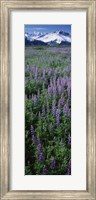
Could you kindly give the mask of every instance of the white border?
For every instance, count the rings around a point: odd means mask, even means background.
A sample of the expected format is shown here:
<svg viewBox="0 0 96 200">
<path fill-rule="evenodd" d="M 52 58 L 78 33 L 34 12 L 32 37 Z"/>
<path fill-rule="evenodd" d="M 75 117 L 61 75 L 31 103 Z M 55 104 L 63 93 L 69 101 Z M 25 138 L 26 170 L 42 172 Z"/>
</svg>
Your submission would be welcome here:
<svg viewBox="0 0 96 200">
<path fill-rule="evenodd" d="M 11 32 L 10 36 L 11 46 L 11 85 L 10 83 L 11 91 L 11 99 L 10 103 L 11 111 L 10 121 L 11 131 L 11 143 L 10 154 L 11 158 L 10 177 L 11 178 L 10 189 L 15 190 L 86 190 L 86 15 L 85 11 L 75 11 L 77 12 L 69 11 L 22 11 L 12 11 L 11 16 L 11 21 L 10 28 Z M 72 36 L 72 175 L 70 176 L 24 176 L 24 24 L 72 24 L 72 28 L 71 32 Z"/>
</svg>

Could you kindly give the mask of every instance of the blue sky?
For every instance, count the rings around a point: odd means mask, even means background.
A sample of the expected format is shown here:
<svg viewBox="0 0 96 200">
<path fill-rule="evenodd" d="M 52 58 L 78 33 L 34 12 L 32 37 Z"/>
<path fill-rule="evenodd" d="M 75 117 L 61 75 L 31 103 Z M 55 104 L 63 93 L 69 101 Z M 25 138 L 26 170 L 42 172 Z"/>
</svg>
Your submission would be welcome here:
<svg viewBox="0 0 96 200">
<path fill-rule="evenodd" d="M 71 25 L 25 25 L 25 32 L 31 33 L 36 32 L 47 33 L 56 31 L 60 31 L 61 30 L 67 32 L 71 34 Z"/>
</svg>

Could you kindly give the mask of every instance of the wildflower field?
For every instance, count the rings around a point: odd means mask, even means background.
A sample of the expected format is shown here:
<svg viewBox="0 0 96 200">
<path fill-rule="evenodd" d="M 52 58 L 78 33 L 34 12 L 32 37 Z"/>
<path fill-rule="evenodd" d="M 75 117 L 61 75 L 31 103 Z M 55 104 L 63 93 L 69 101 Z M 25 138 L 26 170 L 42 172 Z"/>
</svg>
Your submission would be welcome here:
<svg viewBox="0 0 96 200">
<path fill-rule="evenodd" d="M 28 175 L 71 175 L 71 46 L 61 47 L 31 46 L 29 47 L 25 47 L 25 174 Z"/>
</svg>

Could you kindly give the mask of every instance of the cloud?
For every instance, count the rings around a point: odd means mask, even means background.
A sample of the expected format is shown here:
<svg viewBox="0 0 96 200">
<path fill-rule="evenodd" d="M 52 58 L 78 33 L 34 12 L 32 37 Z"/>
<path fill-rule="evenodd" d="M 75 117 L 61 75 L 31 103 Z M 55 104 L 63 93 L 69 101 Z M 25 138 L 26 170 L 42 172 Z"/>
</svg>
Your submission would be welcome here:
<svg viewBox="0 0 96 200">
<path fill-rule="evenodd" d="M 35 28 L 35 27 L 30 29 L 35 30 L 46 30 L 46 28 L 42 28 L 38 27 Z"/>
</svg>

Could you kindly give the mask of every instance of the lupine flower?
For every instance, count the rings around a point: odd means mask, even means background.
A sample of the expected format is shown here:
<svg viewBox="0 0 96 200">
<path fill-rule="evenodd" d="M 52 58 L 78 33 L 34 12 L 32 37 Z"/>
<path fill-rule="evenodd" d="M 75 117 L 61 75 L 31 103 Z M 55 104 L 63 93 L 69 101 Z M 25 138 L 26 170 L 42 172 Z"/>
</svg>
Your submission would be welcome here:
<svg viewBox="0 0 96 200">
<path fill-rule="evenodd" d="M 56 86 L 56 72 L 54 75 L 53 82 L 54 86 Z"/>
<path fill-rule="evenodd" d="M 45 115 L 45 106 L 43 104 L 42 109 L 42 117 L 46 116 Z"/>
<path fill-rule="evenodd" d="M 58 85 L 58 89 L 56 90 L 58 90 L 58 94 L 61 95 L 62 91 L 62 89 L 61 85 Z"/>
<path fill-rule="evenodd" d="M 56 116 L 59 115 L 60 115 L 60 109 L 57 109 L 56 112 Z"/>
<path fill-rule="evenodd" d="M 49 112 L 49 103 L 47 99 L 46 106 L 47 112 Z"/>
<path fill-rule="evenodd" d="M 43 154 L 42 152 L 39 152 L 38 156 L 38 160 L 41 161 L 45 160 L 44 159 Z"/>
<path fill-rule="evenodd" d="M 71 142 L 71 137 L 69 133 L 68 138 L 68 143 L 70 146 Z"/>
<path fill-rule="evenodd" d="M 43 80 L 45 77 L 45 69 L 43 67 Z"/>
<path fill-rule="evenodd" d="M 46 167 L 44 165 L 42 174 L 45 175 L 49 172 L 48 171 Z"/>
<path fill-rule="evenodd" d="M 68 98 L 70 98 L 71 92 L 71 80 L 69 78 L 67 81 L 67 88 Z"/>
<path fill-rule="evenodd" d="M 60 79 L 58 77 L 57 81 L 57 85 L 58 87 L 60 83 Z"/>
<path fill-rule="evenodd" d="M 39 137 L 37 140 L 38 144 L 37 145 L 38 155 L 38 159 L 39 161 L 43 161 L 44 158 L 43 155 L 41 142 Z"/>
<path fill-rule="evenodd" d="M 68 114 L 69 109 L 68 104 L 65 104 L 63 110 L 63 114 L 66 115 Z"/>
<path fill-rule="evenodd" d="M 35 83 L 37 80 L 37 76 L 35 74 L 34 81 Z"/>
<path fill-rule="evenodd" d="M 57 129 L 60 125 L 60 116 L 58 114 L 56 117 L 56 121 Z"/>
<path fill-rule="evenodd" d="M 54 169 L 56 166 L 56 162 L 54 158 L 51 160 L 50 167 L 52 169 Z"/>
<path fill-rule="evenodd" d="M 62 90 L 64 88 L 66 80 L 63 78 L 61 80 L 61 84 Z"/>
<path fill-rule="evenodd" d="M 54 87 L 52 88 L 54 97 L 56 96 L 56 86 L 52 86 Z"/>
<path fill-rule="evenodd" d="M 50 87 L 52 87 L 53 86 L 52 79 L 51 77 L 50 79 Z"/>
<path fill-rule="evenodd" d="M 60 101 L 60 105 L 63 106 L 64 106 L 64 100 L 61 96 Z"/>
<path fill-rule="evenodd" d="M 34 96 L 34 106 L 38 105 L 37 104 L 37 98 L 35 94 Z"/>
<path fill-rule="evenodd" d="M 49 69 L 48 74 L 50 77 L 51 75 L 51 69 Z"/>
<path fill-rule="evenodd" d="M 52 107 L 52 113 L 55 118 L 56 113 L 56 109 L 55 102 L 53 100 Z"/>
<path fill-rule="evenodd" d="M 31 125 L 30 131 L 31 133 L 32 142 L 35 143 L 35 136 L 34 133 L 35 135 L 34 129 L 35 128 Z"/>
<path fill-rule="evenodd" d="M 57 109 L 56 112 L 56 121 L 57 129 L 60 125 L 60 109 Z"/>
<path fill-rule="evenodd" d="M 69 65 L 68 68 L 67 66 L 64 70 L 64 72 L 70 73 L 71 69 Z"/>
<path fill-rule="evenodd" d="M 32 173 L 37 174 L 38 174 L 37 164 L 39 161 L 40 167 L 40 171 L 42 175 L 50 174 L 50 170 L 55 171 L 57 174 L 58 170 L 58 165 L 59 161 L 60 161 L 60 163 L 62 158 L 58 159 L 58 164 L 55 156 L 55 151 L 53 155 L 51 153 L 50 145 L 51 146 L 53 141 L 54 146 L 56 144 L 55 149 L 57 146 L 62 149 L 64 145 L 68 145 L 65 147 L 70 149 L 71 141 L 71 135 L 69 131 L 70 125 L 66 130 L 68 134 L 67 140 L 67 144 L 64 143 L 63 138 L 63 137 L 60 138 L 59 129 L 60 125 L 64 123 L 63 119 L 67 117 L 64 116 L 67 115 L 70 119 L 71 115 L 71 88 L 70 69 L 66 68 L 63 69 L 58 66 L 58 58 L 56 58 L 57 65 L 56 69 L 52 68 L 52 70 L 49 65 L 55 59 L 51 58 L 49 59 L 48 58 L 44 58 L 42 54 L 39 58 L 40 59 L 36 58 L 39 64 L 39 59 L 44 60 L 46 59 L 49 61 L 48 67 L 43 67 L 30 66 L 30 69 L 29 69 L 25 71 L 29 73 L 28 74 L 25 79 L 25 84 L 28 83 L 30 87 L 30 81 L 33 80 L 36 87 L 32 89 L 32 99 L 31 101 L 31 96 L 27 89 L 26 92 L 28 100 L 29 98 L 29 103 L 26 102 L 26 107 L 29 113 L 33 112 L 32 113 L 32 118 L 34 115 L 34 125 L 35 126 L 31 125 L 30 130 L 30 135 L 32 142 L 32 144 L 35 144 L 34 148 L 32 149 L 33 151 L 32 161 L 30 161 L 29 165 L 31 165 L 31 162 L 34 162 L 34 167 L 31 167 L 32 171 Z M 71 173 L 71 159 L 68 163 L 69 155 L 70 157 L 70 151 L 68 151 L 68 154 L 64 155 L 64 163 L 66 167 L 66 161 L 67 163 L 68 161 L 66 172 L 66 174 L 70 175 Z M 49 131 L 49 136 L 48 136 L 49 141 L 47 143 L 46 138 L 46 133 L 47 135 Z M 37 131 L 40 130 L 40 137 L 38 137 L 39 132 L 38 134 Z M 44 137 L 45 138 L 40 139 L 41 136 L 42 138 L 42 132 Z M 53 156 L 50 160 L 50 153 Z M 48 146 L 49 152 L 47 152 L 47 144 Z M 47 168 L 46 162 L 50 166 Z M 37 162 L 34 161 L 36 160 Z"/>
<path fill-rule="evenodd" d="M 48 85 L 48 95 L 51 95 L 52 93 L 52 87 L 49 87 Z"/>
<path fill-rule="evenodd" d="M 35 83 L 37 81 L 38 73 L 38 68 L 36 68 L 34 79 Z"/>
<path fill-rule="evenodd" d="M 52 122 L 49 127 L 50 131 L 50 133 L 53 129 L 53 127 Z"/>
<path fill-rule="evenodd" d="M 67 114 L 70 118 L 71 116 L 71 111 L 69 110 Z"/>
<path fill-rule="evenodd" d="M 53 102 L 56 106 L 56 98 L 54 96 L 53 99 L 52 104 Z"/>
</svg>

